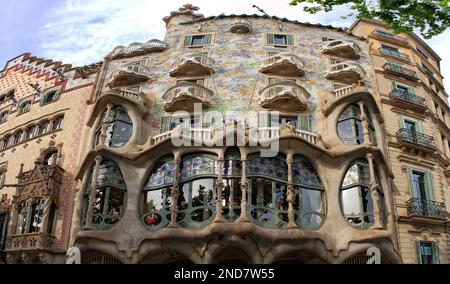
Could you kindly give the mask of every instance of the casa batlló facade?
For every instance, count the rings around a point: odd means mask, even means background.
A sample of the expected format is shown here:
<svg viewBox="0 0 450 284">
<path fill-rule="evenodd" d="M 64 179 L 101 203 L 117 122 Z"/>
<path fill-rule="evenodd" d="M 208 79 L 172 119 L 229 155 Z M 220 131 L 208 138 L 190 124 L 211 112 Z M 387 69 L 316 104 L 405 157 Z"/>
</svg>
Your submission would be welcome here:
<svg viewBox="0 0 450 284">
<path fill-rule="evenodd" d="M 296 22 L 274 17 L 253 15 L 223 15 L 207 18 L 198 13 L 198 7 L 186 5 L 164 18 L 167 28 L 165 39 L 117 47 L 98 65 L 44 69 L 54 63 L 25 55 L 10 61 L 0 77 L 1 91 L 5 96 L 4 109 L 12 113 L 1 125 L 0 137 L 6 146 L 0 146 L 4 197 L 1 206 L 3 255 L 7 263 L 69 263 L 80 251 L 82 263 L 196 263 L 200 264 L 219 263 L 367 263 L 367 251 L 376 248 L 381 254 L 380 263 L 449 263 L 448 207 L 450 114 L 439 68 L 439 57 L 415 35 L 393 35 L 379 21 L 359 20 L 347 30 Z M 32 99 L 28 117 L 14 118 L 23 111 L 27 95 Z M 27 138 L 28 128 L 35 124 L 39 135 Z M 40 122 L 49 121 L 48 130 L 40 131 Z M 64 112 L 64 127 L 58 126 L 60 112 Z M 46 110 L 48 98 L 53 91 L 51 107 Z M 25 138 L 14 139 L 21 130 Z"/>
</svg>

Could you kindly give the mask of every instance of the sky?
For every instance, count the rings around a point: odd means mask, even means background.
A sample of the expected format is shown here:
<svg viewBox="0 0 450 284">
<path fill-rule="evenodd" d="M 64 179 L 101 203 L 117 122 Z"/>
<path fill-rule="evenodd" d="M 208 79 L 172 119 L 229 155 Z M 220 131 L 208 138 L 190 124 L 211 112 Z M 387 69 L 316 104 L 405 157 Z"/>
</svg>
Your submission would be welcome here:
<svg viewBox="0 0 450 284">
<path fill-rule="evenodd" d="M 10 0 L 2 0 L 0 11 L 0 18 L 2 22 L 0 29 L 0 71 L 8 60 L 26 52 L 30 52 L 36 56 L 79 66 L 98 62 L 118 45 L 127 45 L 133 42 L 145 42 L 151 39 L 163 39 L 165 31 L 165 24 L 161 19 L 188 2 L 201 8 L 200 13 L 209 16 L 223 14 L 253 14 L 259 12 L 252 7 L 255 3 L 269 14 L 303 22 L 317 23 L 339 27 L 349 27 L 354 19 L 342 20 L 340 16 L 348 14 L 349 10 L 342 6 L 329 13 L 323 13 L 312 15 L 303 12 L 301 6 L 294 7 L 289 5 L 290 0 L 163 0 Z M 450 91 L 450 28 L 445 33 L 426 41 L 442 59 L 441 66 L 446 89 Z"/>
</svg>

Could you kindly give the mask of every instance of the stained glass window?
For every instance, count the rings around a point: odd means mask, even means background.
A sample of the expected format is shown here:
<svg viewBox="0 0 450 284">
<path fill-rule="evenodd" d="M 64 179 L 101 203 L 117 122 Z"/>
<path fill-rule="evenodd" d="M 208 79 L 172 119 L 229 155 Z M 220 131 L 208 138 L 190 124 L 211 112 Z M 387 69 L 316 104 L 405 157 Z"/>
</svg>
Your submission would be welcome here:
<svg viewBox="0 0 450 284">
<path fill-rule="evenodd" d="M 322 183 L 317 171 L 316 170 L 309 160 L 300 156 L 296 156 L 293 163 L 293 183 L 297 185 L 315 186 L 322 187 Z"/>
<path fill-rule="evenodd" d="M 213 158 L 212 156 L 204 155 L 198 155 L 189 157 L 183 159 L 181 169 L 181 179 L 184 180 L 198 176 L 207 175 L 218 175 L 219 167 L 217 159 Z"/>
<path fill-rule="evenodd" d="M 260 157 L 258 153 L 249 157 L 247 164 L 247 174 L 249 177 L 264 176 L 280 180 L 287 181 L 288 176 L 287 173 L 287 166 L 285 157 L 279 156 L 271 158 Z"/>
</svg>

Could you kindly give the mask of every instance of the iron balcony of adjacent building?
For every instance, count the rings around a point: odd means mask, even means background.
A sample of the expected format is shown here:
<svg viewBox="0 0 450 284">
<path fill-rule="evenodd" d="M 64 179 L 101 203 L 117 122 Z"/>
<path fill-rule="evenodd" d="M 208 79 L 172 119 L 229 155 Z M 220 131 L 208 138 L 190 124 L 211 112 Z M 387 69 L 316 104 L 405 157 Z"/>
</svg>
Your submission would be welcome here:
<svg viewBox="0 0 450 284">
<path fill-rule="evenodd" d="M 424 217 L 440 219 L 445 220 L 449 218 L 449 214 L 446 210 L 445 204 L 438 202 L 419 199 L 418 198 L 414 198 L 407 201 L 407 213 L 409 217 Z"/>
<path fill-rule="evenodd" d="M 261 107 L 273 109 L 281 111 L 302 111 L 307 110 L 310 102 L 311 96 L 304 88 L 291 81 L 282 82 L 270 85 L 260 91 L 260 103 Z"/>
<path fill-rule="evenodd" d="M 392 43 L 397 44 L 403 46 L 408 46 L 408 40 L 405 38 L 400 37 L 395 35 L 390 34 L 381 32 L 377 30 L 374 30 L 371 35 L 374 38 L 378 39 L 378 40 Z"/>
<path fill-rule="evenodd" d="M 304 76 L 306 72 L 304 64 L 298 56 L 292 53 L 286 52 L 280 52 L 263 60 L 260 72 L 267 75 L 279 76 L 296 77 Z"/>
<path fill-rule="evenodd" d="M 412 81 L 417 82 L 419 79 L 416 72 L 398 65 L 390 63 L 387 63 L 383 65 L 384 72 L 389 74 L 407 79 Z"/>
<path fill-rule="evenodd" d="M 360 82 L 365 77 L 365 73 L 361 66 L 355 62 L 347 61 L 331 65 L 328 69 L 325 76 L 327 79 L 332 80 L 338 81 L 343 83 L 349 85 Z"/>
<path fill-rule="evenodd" d="M 403 61 L 407 62 L 411 61 L 410 60 L 409 56 L 400 52 L 396 52 L 385 49 L 384 50 L 381 46 L 379 49 L 379 53 L 382 55 L 386 56 Z"/>
<path fill-rule="evenodd" d="M 389 96 L 393 104 L 394 104 L 401 107 L 406 107 L 424 111 L 428 108 L 425 98 L 397 89 L 396 90 L 392 90 Z"/>
<path fill-rule="evenodd" d="M 359 47 L 354 43 L 350 41 L 340 40 L 335 40 L 327 42 L 321 49 L 321 53 L 331 55 L 352 59 L 360 59 L 360 54 L 359 56 L 360 51 Z"/>
<path fill-rule="evenodd" d="M 172 70 L 169 75 L 172 77 L 187 77 L 206 76 L 215 73 L 213 66 L 215 65 L 215 61 L 204 54 L 200 53 L 196 53 L 192 54 L 188 54 L 183 56 L 183 57 L 172 64 Z"/>
<path fill-rule="evenodd" d="M 135 63 L 133 64 L 127 64 L 120 66 L 113 72 L 111 76 L 111 80 L 108 85 L 110 88 L 127 87 L 134 86 L 143 84 L 150 79 L 150 72 L 147 67 Z"/>
<path fill-rule="evenodd" d="M 201 103 L 205 109 L 211 107 L 211 102 L 214 92 L 211 90 L 201 85 L 194 83 L 185 81 L 179 83 L 175 86 L 171 88 L 163 95 L 163 99 L 165 103 L 164 108 L 166 112 L 182 111 L 186 111 L 190 112 L 194 110 L 194 105 L 197 103 Z"/>
<path fill-rule="evenodd" d="M 436 151 L 435 139 L 431 136 L 404 128 L 402 128 L 396 133 L 398 145 L 402 148 L 409 148 L 414 149 L 425 152 L 432 153 Z"/>
</svg>

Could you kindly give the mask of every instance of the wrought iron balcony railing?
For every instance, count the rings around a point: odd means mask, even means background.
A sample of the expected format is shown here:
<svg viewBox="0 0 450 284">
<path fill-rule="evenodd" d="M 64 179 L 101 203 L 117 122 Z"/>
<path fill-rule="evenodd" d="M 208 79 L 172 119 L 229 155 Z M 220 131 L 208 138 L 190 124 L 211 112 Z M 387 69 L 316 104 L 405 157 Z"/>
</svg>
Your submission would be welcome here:
<svg viewBox="0 0 450 284">
<path fill-rule="evenodd" d="M 392 90 L 389 96 L 390 96 L 391 100 L 399 101 L 416 106 L 422 108 L 427 108 L 427 106 L 426 99 L 422 97 L 403 91 L 399 89 L 395 89 L 397 90 Z"/>
<path fill-rule="evenodd" d="M 396 134 L 398 143 L 401 144 L 408 143 L 406 144 L 411 144 L 430 149 L 431 150 L 436 150 L 436 148 L 435 141 L 433 137 L 425 134 L 414 131 L 412 131 L 408 129 L 402 128 Z"/>
<path fill-rule="evenodd" d="M 381 54 L 389 56 L 394 57 L 405 60 L 405 61 L 409 61 L 410 60 L 408 55 L 404 54 L 400 52 L 387 49 L 381 48 L 380 46 L 379 51 Z"/>
<path fill-rule="evenodd" d="M 445 204 L 433 201 L 423 200 L 416 198 L 414 198 L 407 201 L 407 211 L 409 216 L 419 216 L 435 218 L 443 219 L 447 219 L 449 214 L 446 210 Z"/>
<path fill-rule="evenodd" d="M 403 45 L 404 46 L 408 45 L 408 43 L 407 39 L 391 34 L 375 30 L 374 32 L 373 30 L 372 36 L 378 39 L 385 40 L 383 41 L 391 42 Z"/>
<path fill-rule="evenodd" d="M 387 63 L 383 65 L 383 68 L 385 72 L 393 74 L 399 76 L 404 77 L 411 80 L 416 81 L 419 79 L 416 72 L 412 70 L 408 69 L 396 64 L 391 63 Z"/>
</svg>

